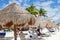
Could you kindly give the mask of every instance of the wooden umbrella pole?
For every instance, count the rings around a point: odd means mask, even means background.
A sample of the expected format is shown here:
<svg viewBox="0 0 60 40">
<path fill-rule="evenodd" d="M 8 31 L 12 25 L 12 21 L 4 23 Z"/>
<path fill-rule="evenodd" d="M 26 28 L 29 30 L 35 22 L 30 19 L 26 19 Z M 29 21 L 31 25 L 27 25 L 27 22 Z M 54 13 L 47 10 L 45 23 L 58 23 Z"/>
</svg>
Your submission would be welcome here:
<svg viewBox="0 0 60 40">
<path fill-rule="evenodd" d="M 16 25 L 14 25 L 14 40 L 17 40 L 17 31 L 16 33 L 17 29 L 16 31 Z"/>
<path fill-rule="evenodd" d="M 41 33 L 40 23 L 38 27 L 39 31 L 38 29 L 39 35 L 40 37 Z"/>
</svg>

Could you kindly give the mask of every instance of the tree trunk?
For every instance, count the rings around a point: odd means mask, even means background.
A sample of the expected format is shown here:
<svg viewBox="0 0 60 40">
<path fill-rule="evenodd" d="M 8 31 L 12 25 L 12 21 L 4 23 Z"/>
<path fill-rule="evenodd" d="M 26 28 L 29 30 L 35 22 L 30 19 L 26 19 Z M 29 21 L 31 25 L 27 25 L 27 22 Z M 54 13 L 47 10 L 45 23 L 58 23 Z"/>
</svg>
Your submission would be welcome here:
<svg viewBox="0 0 60 40">
<path fill-rule="evenodd" d="M 17 40 L 17 31 L 16 33 L 17 29 L 16 31 L 16 25 L 14 25 L 14 40 Z"/>
</svg>

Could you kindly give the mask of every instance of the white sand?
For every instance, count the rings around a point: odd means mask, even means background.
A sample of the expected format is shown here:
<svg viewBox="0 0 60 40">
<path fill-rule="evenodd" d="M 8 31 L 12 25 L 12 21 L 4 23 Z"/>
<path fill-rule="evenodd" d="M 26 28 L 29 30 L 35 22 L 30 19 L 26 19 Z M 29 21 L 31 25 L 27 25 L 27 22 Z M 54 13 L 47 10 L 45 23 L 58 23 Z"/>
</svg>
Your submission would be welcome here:
<svg viewBox="0 0 60 40">
<path fill-rule="evenodd" d="M 13 38 L 9 40 L 14 40 L 14 32 L 13 31 L 11 32 L 6 32 L 6 36 L 4 37 L 8 38 L 6 37 L 11 37 Z M 17 36 L 17 40 L 20 40 L 20 38 L 21 37 Z"/>
<path fill-rule="evenodd" d="M 58 32 L 57 30 L 53 35 L 52 32 L 50 37 L 42 37 L 46 40 L 60 40 L 60 31 Z M 13 37 L 9 40 L 14 40 L 14 32 L 7 32 L 5 37 L 7 38 L 8 37 Z M 20 40 L 20 37 L 18 36 L 17 40 Z M 28 37 L 27 35 L 26 38 Z"/>
<path fill-rule="evenodd" d="M 60 40 L 60 31 L 58 32 L 57 30 L 53 35 L 52 32 L 50 37 L 44 37 L 45 40 Z"/>
</svg>

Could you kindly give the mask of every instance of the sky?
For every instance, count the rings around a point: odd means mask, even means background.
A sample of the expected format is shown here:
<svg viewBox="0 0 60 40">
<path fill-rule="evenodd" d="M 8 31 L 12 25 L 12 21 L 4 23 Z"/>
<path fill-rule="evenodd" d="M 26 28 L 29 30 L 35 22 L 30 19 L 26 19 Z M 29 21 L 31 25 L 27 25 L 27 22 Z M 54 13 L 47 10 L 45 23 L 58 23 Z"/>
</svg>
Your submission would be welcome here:
<svg viewBox="0 0 60 40">
<path fill-rule="evenodd" d="M 56 23 L 59 23 L 60 21 L 60 0 L 0 0 L 0 10 L 1 10 L 9 4 L 13 2 L 14 2 L 18 3 L 21 7 L 25 9 L 26 8 L 30 6 L 30 4 L 34 4 L 36 7 L 38 9 L 42 7 L 43 8 L 47 11 L 47 15 L 48 17 L 53 19 Z"/>
</svg>

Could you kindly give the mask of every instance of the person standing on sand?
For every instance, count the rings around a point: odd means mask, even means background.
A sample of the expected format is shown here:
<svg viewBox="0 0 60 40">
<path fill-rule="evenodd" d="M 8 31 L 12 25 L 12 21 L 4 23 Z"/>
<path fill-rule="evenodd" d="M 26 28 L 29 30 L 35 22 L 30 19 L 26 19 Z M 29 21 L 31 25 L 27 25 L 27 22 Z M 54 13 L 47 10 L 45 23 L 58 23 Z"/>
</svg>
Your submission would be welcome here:
<svg viewBox="0 0 60 40">
<path fill-rule="evenodd" d="M 40 38 L 41 34 L 40 30 L 40 26 L 39 24 L 37 31 L 38 38 Z"/>
<path fill-rule="evenodd" d="M 37 31 L 37 35 L 40 36 L 40 29 L 38 27 Z"/>
</svg>

